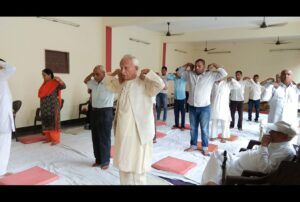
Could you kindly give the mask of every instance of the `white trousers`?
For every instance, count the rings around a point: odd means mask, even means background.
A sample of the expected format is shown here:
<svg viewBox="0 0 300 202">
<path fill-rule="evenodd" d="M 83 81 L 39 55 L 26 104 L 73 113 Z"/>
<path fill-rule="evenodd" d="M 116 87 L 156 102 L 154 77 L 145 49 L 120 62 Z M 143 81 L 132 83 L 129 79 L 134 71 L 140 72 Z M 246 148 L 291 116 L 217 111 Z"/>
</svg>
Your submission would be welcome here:
<svg viewBox="0 0 300 202">
<path fill-rule="evenodd" d="M 12 134 L 10 133 L 4 133 L 6 134 L 0 133 L 0 176 L 6 174 L 7 170 L 8 163 L 10 155 L 11 142 Z"/>
<path fill-rule="evenodd" d="M 123 185 L 147 185 L 147 180 L 146 173 L 139 174 L 130 172 L 127 172 L 119 171 L 120 179 L 120 184 Z"/>
<path fill-rule="evenodd" d="M 212 122 L 211 134 L 211 138 L 217 138 L 218 136 L 218 122 L 221 122 L 221 127 L 222 133 L 221 133 L 222 138 L 230 138 L 230 122 L 228 121 L 226 121 L 218 119 L 213 119 Z"/>
</svg>

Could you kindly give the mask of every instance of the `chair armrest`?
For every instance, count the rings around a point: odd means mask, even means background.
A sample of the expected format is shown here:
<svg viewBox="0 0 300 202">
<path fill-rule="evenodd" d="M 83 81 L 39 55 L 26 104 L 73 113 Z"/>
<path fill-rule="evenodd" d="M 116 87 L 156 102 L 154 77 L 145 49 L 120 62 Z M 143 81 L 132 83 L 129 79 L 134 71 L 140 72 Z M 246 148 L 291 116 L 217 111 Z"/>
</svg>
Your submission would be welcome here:
<svg viewBox="0 0 300 202">
<path fill-rule="evenodd" d="M 87 102 L 79 104 L 79 108 L 80 108 L 85 105 L 89 104 L 89 101 L 87 101 Z"/>
<path fill-rule="evenodd" d="M 261 172 L 246 170 L 243 171 L 241 176 L 246 177 L 253 177 L 251 176 L 259 177 L 263 177 L 267 175 L 267 174 Z"/>
<path fill-rule="evenodd" d="M 267 177 L 251 177 L 235 176 L 227 176 L 225 181 L 224 185 L 250 185 L 267 184 Z"/>
</svg>

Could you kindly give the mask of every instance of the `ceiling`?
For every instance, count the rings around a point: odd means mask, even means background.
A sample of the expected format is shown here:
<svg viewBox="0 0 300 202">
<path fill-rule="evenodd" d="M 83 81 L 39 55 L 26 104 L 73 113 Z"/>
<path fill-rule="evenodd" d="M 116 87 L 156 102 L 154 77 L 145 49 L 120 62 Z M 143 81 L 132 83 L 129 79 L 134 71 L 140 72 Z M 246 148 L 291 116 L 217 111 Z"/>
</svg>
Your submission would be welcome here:
<svg viewBox="0 0 300 202">
<path fill-rule="evenodd" d="M 134 26 L 152 31 L 161 36 L 163 42 L 170 43 L 202 43 L 206 41 L 213 42 L 226 42 L 242 41 L 261 40 L 274 41 L 278 36 L 283 40 L 300 40 L 300 17 L 289 17 L 283 16 L 279 17 L 265 16 L 266 25 L 270 25 L 280 23 L 287 23 L 286 25 L 278 27 L 268 27 L 263 29 L 259 28 L 260 25 L 263 21 L 264 16 L 256 17 L 211 17 L 169 17 L 104 17 L 104 24 L 113 27 Z M 167 22 L 170 22 L 170 30 L 171 34 L 184 33 L 183 35 L 166 37 L 165 35 L 168 29 Z"/>
<path fill-rule="evenodd" d="M 183 17 L 179 18 L 174 16 L 175 21 L 168 17 L 165 22 L 153 23 L 142 24 L 137 26 L 150 30 L 163 33 L 167 33 L 167 19 L 170 23 L 170 30 L 172 34 L 179 33 L 183 33 L 199 31 L 214 30 L 229 28 L 248 28 L 250 29 L 258 27 L 263 21 L 263 17 L 192 17 L 194 18 L 187 17 Z M 300 17 L 266 17 L 266 23 L 269 24 L 300 21 Z M 163 20 L 163 17 L 160 18 Z"/>
</svg>

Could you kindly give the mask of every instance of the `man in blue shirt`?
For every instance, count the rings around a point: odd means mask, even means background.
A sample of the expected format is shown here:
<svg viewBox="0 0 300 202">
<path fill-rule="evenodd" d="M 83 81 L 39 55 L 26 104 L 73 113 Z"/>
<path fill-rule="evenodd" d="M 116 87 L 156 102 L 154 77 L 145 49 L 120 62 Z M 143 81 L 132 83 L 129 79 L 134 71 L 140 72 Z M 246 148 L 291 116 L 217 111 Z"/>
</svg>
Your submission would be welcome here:
<svg viewBox="0 0 300 202">
<path fill-rule="evenodd" d="M 169 80 L 173 80 L 174 82 L 174 89 L 175 93 L 174 106 L 175 124 L 172 128 L 172 129 L 181 128 L 182 132 L 185 128 L 185 106 L 186 92 L 185 94 L 186 86 L 186 81 L 182 78 L 181 77 L 179 73 L 179 68 L 177 68 L 175 74 L 168 74 L 167 79 Z M 179 127 L 179 111 L 181 114 L 181 127 Z"/>
</svg>

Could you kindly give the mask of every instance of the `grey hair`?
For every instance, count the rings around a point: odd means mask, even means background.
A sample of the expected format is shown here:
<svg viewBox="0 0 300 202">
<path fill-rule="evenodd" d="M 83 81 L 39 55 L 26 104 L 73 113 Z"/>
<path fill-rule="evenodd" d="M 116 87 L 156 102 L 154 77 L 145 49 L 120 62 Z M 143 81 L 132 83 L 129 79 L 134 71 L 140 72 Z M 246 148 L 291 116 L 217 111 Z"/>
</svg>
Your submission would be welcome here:
<svg viewBox="0 0 300 202">
<path fill-rule="evenodd" d="M 138 69 L 139 62 L 137 58 L 134 56 L 130 54 L 127 54 L 123 56 L 120 62 L 120 66 L 121 66 L 124 60 L 132 60 L 134 65 L 136 66 L 136 69 Z"/>
<path fill-rule="evenodd" d="M 94 71 L 96 69 L 100 69 L 100 71 L 105 72 L 105 69 L 103 65 L 98 65 L 94 67 Z"/>
</svg>

